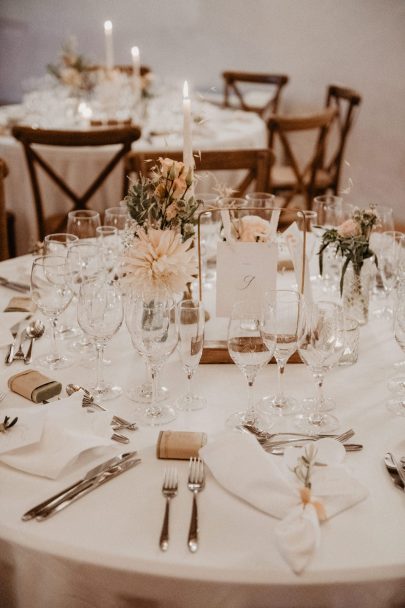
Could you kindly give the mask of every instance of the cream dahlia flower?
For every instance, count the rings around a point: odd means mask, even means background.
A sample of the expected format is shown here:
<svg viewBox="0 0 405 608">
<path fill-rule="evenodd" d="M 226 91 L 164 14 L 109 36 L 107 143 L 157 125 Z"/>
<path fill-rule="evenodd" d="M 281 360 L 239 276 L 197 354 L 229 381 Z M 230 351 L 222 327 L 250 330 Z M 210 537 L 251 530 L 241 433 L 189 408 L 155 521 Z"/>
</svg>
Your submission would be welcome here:
<svg viewBox="0 0 405 608">
<path fill-rule="evenodd" d="M 123 282 L 132 286 L 149 295 L 157 294 L 164 290 L 172 294 L 180 293 L 185 290 L 187 283 L 193 281 L 193 276 L 197 271 L 195 252 L 191 249 L 192 239 L 182 242 L 181 235 L 173 230 L 165 230 L 149 229 L 147 234 L 143 229 L 140 229 L 132 245 L 124 253 L 122 261 Z"/>
</svg>

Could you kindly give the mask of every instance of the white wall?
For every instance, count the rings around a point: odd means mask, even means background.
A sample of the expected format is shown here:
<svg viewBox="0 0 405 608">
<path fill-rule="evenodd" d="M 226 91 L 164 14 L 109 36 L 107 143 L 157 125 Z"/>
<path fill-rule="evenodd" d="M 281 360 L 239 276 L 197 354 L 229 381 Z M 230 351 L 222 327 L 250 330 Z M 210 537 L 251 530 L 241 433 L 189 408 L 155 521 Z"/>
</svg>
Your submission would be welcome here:
<svg viewBox="0 0 405 608">
<path fill-rule="evenodd" d="M 103 21 L 109 19 L 113 20 L 116 61 L 128 63 L 130 46 L 137 44 L 141 50 L 143 63 L 150 65 L 156 73 L 181 80 L 187 77 L 197 88 L 221 87 L 219 73 L 226 68 L 288 73 L 291 81 L 285 91 L 285 106 L 288 111 L 306 111 L 319 108 L 323 104 L 327 84 L 334 82 L 357 88 L 364 98 L 359 118 L 349 142 L 343 186 L 351 176 L 354 184 L 349 200 L 362 205 L 373 202 L 393 206 L 397 220 L 405 223 L 405 0 L 80 0 L 0 0 L 0 100 L 11 101 L 21 99 L 21 82 L 31 76 L 42 76 L 48 62 L 55 60 L 61 43 L 70 33 L 77 36 L 80 50 L 97 61 L 103 59 Z"/>
</svg>

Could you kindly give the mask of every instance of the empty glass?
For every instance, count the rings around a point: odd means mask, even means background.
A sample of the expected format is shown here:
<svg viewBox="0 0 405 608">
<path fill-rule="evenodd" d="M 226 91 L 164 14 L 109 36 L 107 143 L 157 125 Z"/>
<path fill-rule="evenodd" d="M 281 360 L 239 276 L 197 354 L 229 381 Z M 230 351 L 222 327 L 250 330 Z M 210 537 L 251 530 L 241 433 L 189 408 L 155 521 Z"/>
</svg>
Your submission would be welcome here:
<svg viewBox="0 0 405 608">
<path fill-rule="evenodd" d="M 130 217 L 127 207 L 123 206 L 119 206 L 115 207 L 112 207 L 105 210 L 104 219 L 104 226 L 112 226 L 116 228 L 120 234 L 125 229 L 127 222 Z"/>
<path fill-rule="evenodd" d="M 118 286 L 113 282 L 107 282 L 104 277 L 97 277 L 85 281 L 81 284 L 78 301 L 78 321 L 81 328 L 94 342 L 97 354 L 96 375 L 95 385 L 90 387 L 91 392 L 101 401 L 109 400 L 117 397 L 123 392 L 119 386 L 113 386 L 105 382 L 103 372 L 103 356 L 106 345 L 117 332 L 123 322 L 123 310 L 122 297 Z"/>
<path fill-rule="evenodd" d="M 38 364 L 53 370 L 64 368 L 69 366 L 73 363 L 73 359 L 59 353 L 57 342 L 57 325 L 59 316 L 68 306 L 73 296 L 69 275 L 69 271 L 65 257 L 59 256 L 47 255 L 35 259 L 33 263 L 31 274 L 31 298 L 41 312 L 48 318 L 51 329 L 51 352 L 37 360 Z"/>
<path fill-rule="evenodd" d="M 79 240 L 78 236 L 72 234 L 66 233 L 54 233 L 45 236 L 44 243 L 44 255 L 59 255 L 66 258 L 68 248 L 71 244 Z"/>
<path fill-rule="evenodd" d="M 76 210 L 68 213 L 67 232 L 70 234 L 76 235 L 79 239 L 87 239 L 96 237 L 96 228 L 101 225 L 100 215 L 97 211 L 91 210 Z"/>
<path fill-rule="evenodd" d="M 398 280 L 399 267 L 401 258 L 403 254 L 402 250 L 405 248 L 405 238 L 402 232 L 394 231 L 385 231 L 381 235 L 378 258 L 378 266 L 380 271 L 386 297 L 386 302 L 390 299 L 392 292 L 396 285 Z M 394 310 L 386 304 L 383 311 L 386 318 L 391 318 Z"/>
<path fill-rule="evenodd" d="M 176 403 L 177 408 L 181 410 L 195 410 L 203 408 L 206 403 L 206 399 L 200 395 L 194 393 L 192 387 L 192 378 L 199 364 L 202 355 L 204 338 L 205 313 L 204 308 L 201 302 L 194 302 L 191 300 L 183 300 L 178 305 L 176 310 L 179 339 L 177 347 L 183 367 L 188 379 L 188 388 L 187 393 L 178 399 Z"/>
<path fill-rule="evenodd" d="M 107 276 L 107 277 L 114 278 L 117 268 L 122 248 L 117 228 L 112 226 L 99 226 L 96 231 L 98 244 L 100 249 L 101 263 L 103 269 Z"/>
<path fill-rule="evenodd" d="M 271 359 L 277 342 L 270 334 L 266 344 L 263 340 L 260 329 L 260 323 L 261 315 L 259 307 L 249 302 L 238 302 L 233 305 L 228 326 L 228 337 L 227 341 L 229 354 L 234 362 L 246 378 L 248 388 L 247 403 L 247 409 L 233 414 L 227 419 L 227 425 L 233 427 L 245 424 L 250 424 L 262 429 L 271 427 L 269 418 L 255 410 L 254 383 L 259 370 Z"/>
<path fill-rule="evenodd" d="M 388 400 L 387 404 L 388 410 L 397 415 L 405 416 L 405 373 L 403 370 L 404 365 L 399 365 L 398 367 L 400 371 L 388 380 L 388 390 L 393 394 L 392 398 Z M 395 313 L 394 322 L 394 336 L 397 343 L 400 347 L 403 353 L 405 354 L 405 299 L 399 297 Z"/>
</svg>

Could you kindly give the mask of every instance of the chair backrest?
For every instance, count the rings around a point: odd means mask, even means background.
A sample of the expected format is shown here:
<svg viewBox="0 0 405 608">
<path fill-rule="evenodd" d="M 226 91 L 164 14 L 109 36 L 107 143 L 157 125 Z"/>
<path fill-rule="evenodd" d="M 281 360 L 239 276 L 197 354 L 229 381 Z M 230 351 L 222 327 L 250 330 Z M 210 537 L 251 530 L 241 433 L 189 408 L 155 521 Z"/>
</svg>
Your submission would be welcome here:
<svg viewBox="0 0 405 608">
<path fill-rule="evenodd" d="M 8 174 L 8 169 L 6 164 L 4 160 L 0 158 L 0 261 L 5 260 L 9 258 L 8 234 L 7 225 L 7 217 L 5 201 L 4 180 Z"/>
<path fill-rule="evenodd" d="M 13 136 L 22 143 L 24 150 L 32 187 L 38 224 L 40 240 L 46 235 L 46 216 L 44 203 L 42 199 L 37 170 L 39 166 L 73 203 L 73 209 L 85 209 L 89 200 L 100 188 L 106 179 L 124 156 L 130 151 L 132 143 L 140 138 L 141 132 L 137 126 L 128 126 L 117 128 L 97 128 L 85 131 L 66 131 L 35 129 L 24 126 L 15 126 L 12 130 Z M 96 176 L 82 195 L 77 195 L 61 176 L 57 174 L 40 153 L 37 145 L 64 147 L 96 147 L 116 145 L 120 146 L 105 166 Z"/>
<path fill-rule="evenodd" d="M 304 116 L 273 116 L 268 120 L 267 125 L 275 145 L 279 139 L 281 149 L 285 157 L 286 163 L 290 167 L 293 179 L 283 188 L 286 207 L 296 195 L 304 195 L 306 208 L 310 208 L 315 190 L 317 174 L 321 167 L 329 129 L 335 115 L 335 108 L 328 108 L 321 112 Z M 299 155 L 296 143 L 294 148 L 294 138 L 297 132 L 305 132 L 306 137 L 312 132 L 314 144 L 303 162 Z M 277 184 L 272 184 L 272 192 Z"/>
<path fill-rule="evenodd" d="M 352 89 L 335 85 L 330 85 L 327 90 L 326 101 L 326 107 L 332 107 L 337 111 L 333 125 L 329 145 L 333 136 L 334 142 L 330 156 L 324 162 L 324 169 L 331 175 L 331 188 L 335 194 L 338 194 L 341 172 L 342 162 L 344 157 L 345 147 L 349 133 L 357 116 L 358 110 L 362 100 L 361 95 L 356 91 Z"/>
<path fill-rule="evenodd" d="M 264 119 L 268 117 L 268 115 L 277 113 L 282 89 L 289 81 L 289 76 L 282 74 L 271 74 L 247 72 L 227 71 L 222 73 L 224 81 L 224 107 L 235 107 L 231 102 L 231 96 L 236 97 L 240 109 L 247 111 L 253 111 L 257 113 Z M 246 98 L 246 91 L 244 92 L 245 85 L 249 86 L 253 84 L 259 85 L 270 94 L 266 97 L 266 101 L 260 105 L 249 103 Z"/>
<path fill-rule="evenodd" d="M 209 173 L 219 171 L 235 171 L 248 170 L 238 184 L 232 184 L 232 189 L 239 196 L 244 195 L 248 188 L 254 184 L 254 190 L 263 192 L 267 190 L 270 168 L 274 161 L 274 154 L 268 149 L 240 149 L 236 150 L 222 150 L 202 151 L 201 155 L 195 156 L 195 173 L 204 172 Z M 125 168 L 127 176 L 133 173 L 147 176 L 160 157 L 167 157 L 177 161 L 182 161 L 182 152 L 162 150 L 157 152 L 149 153 L 140 153 L 132 152 L 128 154 L 125 160 Z"/>
</svg>

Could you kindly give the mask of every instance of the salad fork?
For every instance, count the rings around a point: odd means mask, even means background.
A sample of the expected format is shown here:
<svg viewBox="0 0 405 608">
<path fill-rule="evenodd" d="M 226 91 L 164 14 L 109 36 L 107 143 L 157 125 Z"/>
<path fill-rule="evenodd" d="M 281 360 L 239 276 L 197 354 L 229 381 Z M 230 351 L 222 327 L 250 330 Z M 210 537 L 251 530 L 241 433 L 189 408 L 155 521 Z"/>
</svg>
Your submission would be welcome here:
<svg viewBox="0 0 405 608">
<path fill-rule="evenodd" d="M 193 494 L 193 504 L 188 539 L 188 547 L 190 552 L 194 553 L 198 550 L 199 535 L 197 501 L 197 494 L 204 489 L 205 483 L 205 474 L 203 461 L 199 458 L 191 458 L 189 468 L 188 488 Z"/>
<path fill-rule="evenodd" d="M 169 539 L 169 524 L 170 502 L 177 494 L 178 488 L 178 477 L 177 470 L 173 467 L 169 469 L 166 469 L 162 487 L 162 493 L 166 500 L 165 512 L 159 543 L 160 549 L 165 552 L 168 549 Z"/>
</svg>

